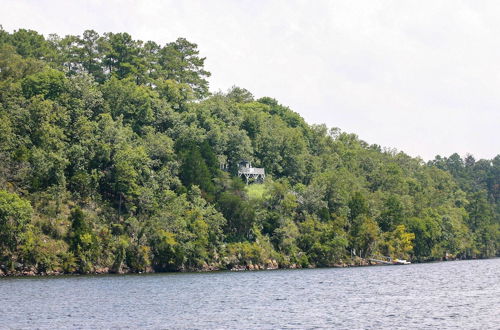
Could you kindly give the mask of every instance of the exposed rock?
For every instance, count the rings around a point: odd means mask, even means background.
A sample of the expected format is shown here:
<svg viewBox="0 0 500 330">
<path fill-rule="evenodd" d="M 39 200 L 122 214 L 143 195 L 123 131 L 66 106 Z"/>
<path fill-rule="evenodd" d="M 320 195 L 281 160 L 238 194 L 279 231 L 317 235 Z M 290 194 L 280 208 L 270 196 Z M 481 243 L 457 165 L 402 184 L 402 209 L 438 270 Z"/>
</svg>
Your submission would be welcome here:
<svg viewBox="0 0 500 330">
<path fill-rule="evenodd" d="M 272 260 L 268 259 L 267 261 L 266 259 L 266 264 L 264 268 L 265 269 L 270 269 L 268 270 L 274 269 L 278 269 L 278 262 L 277 264 L 276 260 Z"/>
<path fill-rule="evenodd" d="M 221 270 L 221 265 L 217 263 L 209 264 L 208 264 L 205 262 L 202 267 L 202 269 L 194 270 L 197 271 L 203 271 L 201 272 L 214 271 Z"/>
<path fill-rule="evenodd" d="M 63 272 L 55 270 L 50 270 L 46 272 L 45 275 L 50 276 L 62 275 L 63 273 Z"/>
<path fill-rule="evenodd" d="M 110 273 L 110 271 L 108 267 L 104 267 L 100 268 L 96 268 L 94 272 L 96 274 L 106 274 Z M 116 272 L 122 274 L 123 273 L 125 272 L 121 269 Z"/>
</svg>

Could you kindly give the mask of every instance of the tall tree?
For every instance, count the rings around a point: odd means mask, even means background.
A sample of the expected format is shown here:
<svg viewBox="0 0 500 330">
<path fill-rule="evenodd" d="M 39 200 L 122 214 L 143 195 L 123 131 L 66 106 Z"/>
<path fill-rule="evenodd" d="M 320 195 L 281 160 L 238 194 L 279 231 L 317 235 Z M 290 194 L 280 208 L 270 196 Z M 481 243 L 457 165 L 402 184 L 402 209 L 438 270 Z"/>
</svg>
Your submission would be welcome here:
<svg viewBox="0 0 500 330">
<path fill-rule="evenodd" d="M 199 57 L 199 52 L 197 48 L 197 45 L 188 41 L 184 38 L 179 38 L 174 42 L 168 43 L 161 49 L 159 62 L 167 79 L 172 79 L 179 82 L 188 84 L 199 98 L 205 97 L 209 94 L 208 85 L 206 78 L 210 77 L 211 73 L 204 69 L 205 58 Z"/>
</svg>

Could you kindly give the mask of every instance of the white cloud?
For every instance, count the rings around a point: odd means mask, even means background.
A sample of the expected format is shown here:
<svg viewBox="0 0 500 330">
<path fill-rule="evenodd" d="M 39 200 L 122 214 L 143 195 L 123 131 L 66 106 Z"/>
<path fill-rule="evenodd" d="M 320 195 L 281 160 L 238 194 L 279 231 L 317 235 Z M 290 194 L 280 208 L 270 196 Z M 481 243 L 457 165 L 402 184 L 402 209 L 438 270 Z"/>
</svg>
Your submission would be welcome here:
<svg viewBox="0 0 500 330">
<path fill-rule="evenodd" d="M 129 32 L 134 38 L 165 43 L 182 36 L 198 44 L 203 56 L 207 56 L 206 66 L 212 73 L 211 84 L 213 90 L 225 90 L 235 84 L 248 89 L 258 96 L 271 96 L 300 113 L 310 122 L 322 123 L 355 133 L 369 142 L 400 149 L 414 156 L 419 155 L 426 159 L 441 155 L 473 153 L 478 157 L 491 158 L 500 152 L 498 133 L 500 126 L 500 40 L 500 24 L 496 16 L 500 8 L 500 3 L 492 1 L 372 1 L 356 2 L 334 1 L 38 1 L 3 0 L 0 19 L 5 29 L 30 28 L 45 33 L 80 34 L 86 29 L 94 29 L 100 32 Z"/>
</svg>

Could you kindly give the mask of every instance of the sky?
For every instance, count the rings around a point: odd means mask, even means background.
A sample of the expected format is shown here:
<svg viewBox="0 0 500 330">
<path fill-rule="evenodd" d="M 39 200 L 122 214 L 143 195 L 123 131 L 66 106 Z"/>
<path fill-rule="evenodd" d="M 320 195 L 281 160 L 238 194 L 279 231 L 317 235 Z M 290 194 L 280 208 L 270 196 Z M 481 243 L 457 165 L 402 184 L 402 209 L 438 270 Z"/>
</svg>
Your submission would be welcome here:
<svg viewBox="0 0 500 330">
<path fill-rule="evenodd" d="M 469 153 L 478 158 L 491 159 L 500 153 L 500 40 L 500 1 L 344 1 L 242 0 L 212 1 L 126 0 L 88 1 L 0 0 L 0 24 L 9 32 L 22 28 L 33 29 L 47 36 L 51 33 L 81 35 L 86 28 L 100 32 L 128 32 L 134 39 L 149 40 L 162 44 L 184 37 L 198 45 L 201 56 L 206 57 L 205 67 L 213 74 L 209 80 L 212 91 L 226 91 L 233 85 L 245 88 L 257 97 L 270 96 L 299 113 L 311 124 L 325 124 L 357 135 L 368 143 L 396 149 L 425 160 L 433 159 L 435 155 L 448 156 L 455 152 L 463 156 Z"/>
</svg>

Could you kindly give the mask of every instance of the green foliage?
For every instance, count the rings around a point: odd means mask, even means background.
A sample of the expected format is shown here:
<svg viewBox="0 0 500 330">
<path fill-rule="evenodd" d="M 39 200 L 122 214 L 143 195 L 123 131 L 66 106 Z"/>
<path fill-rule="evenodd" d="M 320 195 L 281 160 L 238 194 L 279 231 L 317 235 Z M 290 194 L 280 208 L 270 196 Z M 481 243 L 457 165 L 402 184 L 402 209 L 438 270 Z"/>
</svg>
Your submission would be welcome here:
<svg viewBox="0 0 500 330">
<path fill-rule="evenodd" d="M 196 45 L 182 38 L 162 46 L 152 41 L 143 42 L 126 33 L 99 33 L 89 29 L 80 36 L 43 36 L 34 31 L 21 29 L 12 33 L 0 29 L 0 268 L 9 272 L 68 273 L 169 271 L 249 267 L 287 267 L 328 266 L 348 262 L 351 257 L 367 258 L 379 254 L 424 261 L 451 258 L 491 257 L 499 254 L 500 226 L 500 155 L 491 160 L 476 160 L 470 154 L 463 159 L 457 154 L 437 158 L 426 164 L 401 152 L 366 143 L 354 135 L 321 125 L 309 125 L 296 113 L 269 96 L 256 100 L 248 90 L 234 86 L 226 93 L 210 94 L 204 62 Z M 262 184 L 245 185 L 236 175 L 240 161 L 251 161 L 254 167 L 265 167 L 266 181 Z"/>
<path fill-rule="evenodd" d="M 441 233 L 440 222 L 438 217 L 434 215 L 429 215 L 422 218 L 417 218 L 415 217 L 408 219 L 407 224 L 409 231 L 415 234 L 414 245 L 413 251 L 415 255 L 420 256 L 433 256 L 433 252 L 435 251 L 435 247 L 441 239 Z"/>
<path fill-rule="evenodd" d="M 7 37 L 5 40 L 16 48 L 17 53 L 24 57 L 30 57 L 38 59 L 42 59 L 46 57 L 50 51 L 50 47 L 44 36 L 33 30 L 19 29 Z"/>
<path fill-rule="evenodd" d="M 212 175 L 211 171 L 214 171 L 214 166 L 209 162 L 212 160 L 212 156 L 211 152 L 207 151 L 206 156 L 202 154 L 202 151 L 208 150 L 194 145 L 189 148 L 184 149 L 180 156 L 182 163 L 180 171 L 180 178 L 183 184 L 187 187 L 195 185 L 199 186 L 205 193 L 208 199 L 212 199 L 215 192 L 215 187 L 212 181 Z"/>
<path fill-rule="evenodd" d="M 466 248 L 467 252 L 461 252 L 467 256 L 479 256 L 484 257 L 498 255 L 500 217 L 500 156 L 497 155 L 493 160 L 482 160 L 476 161 L 470 154 L 463 160 L 458 154 L 454 154 L 447 158 L 438 156 L 428 164 L 450 172 L 466 195 L 466 201 L 459 203 L 464 207 L 467 212 L 465 216 L 465 223 L 468 229 L 462 227 L 459 231 L 461 237 L 466 237 L 470 235 L 473 241 L 471 245 L 463 242 L 467 239 L 459 240 L 456 245 Z"/>
<path fill-rule="evenodd" d="M 225 191 L 220 194 L 217 199 L 218 208 L 227 220 L 227 222 L 225 231 L 229 241 L 247 240 L 252 238 L 252 229 L 256 220 L 255 208 L 255 204 L 247 199 L 243 184 L 240 180 L 236 179 L 231 182 L 231 186 Z"/>
<path fill-rule="evenodd" d="M 319 266 L 332 266 L 343 257 L 348 243 L 346 234 L 342 229 L 338 228 L 336 223 L 332 221 L 324 223 L 319 221 L 313 217 L 308 217 L 305 221 L 299 224 L 300 235 L 298 245 L 309 257 L 309 261 Z"/>
<path fill-rule="evenodd" d="M 181 245 L 176 240 L 175 234 L 162 230 L 160 230 L 152 239 L 151 245 L 153 246 L 153 260 L 152 258 L 153 268 L 157 271 L 173 271 L 180 270 L 184 260 L 184 256 L 185 252 Z"/>
<path fill-rule="evenodd" d="M 65 91 L 65 87 L 66 79 L 64 73 L 53 69 L 46 69 L 46 70 L 30 75 L 23 79 L 21 83 L 23 93 L 25 98 L 30 98 L 34 96 L 39 95 L 46 99 L 54 99 L 56 98 Z"/>
<path fill-rule="evenodd" d="M 93 270 L 94 264 L 96 258 L 95 253 L 97 252 L 98 246 L 97 238 L 93 231 L 89 220 L 81 209 L 78 207 L 71 211 L 70 218 L 71 227 L 68 239 L 69 249 L 75 256 L 78 264 L 78 270 L 83 273 L 87 273 Z"/>
<path fill-rule="evenodd" d="M 114 119 L 121 117 L 125 124 L 130 124 L 138 132 L 142 126 L 153 124 L 154 119 L 155 105 L 157 96 L 158 95 L 145 86 L 136 85 L 131 79 L 121 80 L 113 77 L 102 86 L 103 96 L 110 113 Z"/>
<path fill-rule="evenodd" d="M 41 272 L 47 273 L 53 271 L 58 271 L 75 272 L 76 259 L 69 259 L 69 255 L 66 252 L 68 248 L 67 244 L 61 240 L 53 240 L 49 237 L 43 234 L 40 229 L 30 224 L 21 236 L 24 243 L 20 247 L 22 261 L 27 264 L 34 265 Z"/>
<path fill-rule="evenodd" d="M 262 199 L 266 191 L 266 187 L 264 184 L 254 183 L 256 184 L 247 185 L 246 188 L 246 192 L 249 198 L 252 199 L 258 199 L 256 200 Z"/>
<path fill-rule="evenodd" d="M 193 90 L 198 97 L 203 97 L 208 95 L 208 81 L 204 78 L 210 76 L 210 73 L 203 68 L 205 59 L 198 56 L 199 52 L 196 44 L 191 43 L 184 38 L 179 38 L 174 42 L 168 43 L 165 47 L 160 50 L 159 65 L 167 72 L 166 79 L 172 79 L 181 83 L 188 84 Z"/>
<path fill-rule="evenodd" d="M 21 79 L 25 77 L 33 74 L 42 70 L 45 66 L 43 62 L 36 60 L 32 58 L 25 59 L 20 55 L 18 54 L 13 46 L 8 44 L 3 44 L 5 45 L 0 45 L 0 77 L 3 82 L 14 79 L 15 80 Z"/>
<path fill-rule="evenodd" d="M 378 221 L 381 228 L 384 232 L 391 231 L 398 225 L 402 223 L 404 218 L 404 211 L 402 203 L 399 198 L 395 195 L 391 194 L 384 203 L 384 207 Z"/>
<path fill-rule="evenodd" d="M 254 100 L 252 93 L 247 90 L 246 89 L 235 86 L 233 86 L 228 92 L 226 95 L 227 98 L 237 103 L 246 103 L 253 102 Z"/>
<path fill-rule="evenodd" d="M 14 254 L 15 254 L 18 247 L 23 241 L 23 233 L 32 216 L 33 211 L 29 201 L 23 199 L 16 195 L 0 189 L 0 257 L 9 257 Z"/>
<path fill-rule="evenodd" d="M 412 244 L 416 234 L 407 232 L 404 225 L 397 225 L 393 231 L 387 232 L 384 235 L 384 239 L 381 250 L 384 254 L 393 258 L 402 259 L 408 259 L 410 255 L 409 254 L 414 249 Z"/>
<path fill-rule="evenodd" d="M 366 199 L 365 198 L 362 193 L 358 192 L 356 192 L 351 198 L 351 199 L 348 204 L 349 210 L 350 210 L 349 215 L 349 219 L 352 223 L 358 216 L 365 214 L 368 214 L 369 211 Z"/>
<path fill-rule="evenodd" d="M 243 242 L 231 243 L 227 245 L 227 255 L 226 257 L 228 266 L 239 265 L 262 264 L 266 264 L 269 259 L 273 257 L 272 249 L 269 245 L 262 242 L 264 244 L 260 244 L 257 242 L 250 242 L 247 241 Z"/>
<path fill-rule="evenodd" d="M 378 251 L 378 247 L 381 242 L 381 231 L 379 227 L 376 222 L 372 219 L 368 217 L 364 216 L 360 216 L 356 218 L 356 219 L 352 228 L 351 235 L 351 243 L 354 250 L 358 256 L 363 257 L 367 257 L 376 254 Z"/>
</svg>

